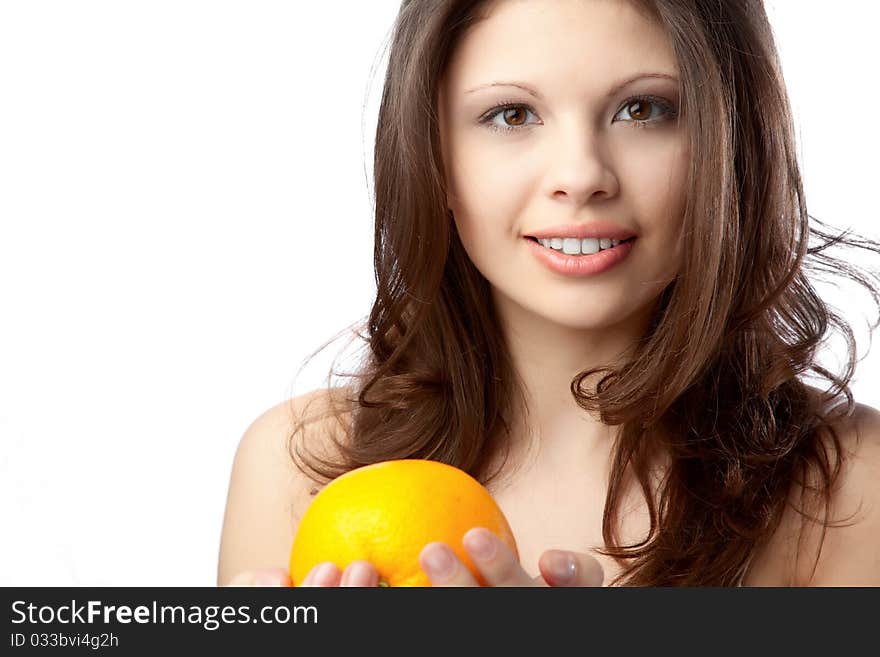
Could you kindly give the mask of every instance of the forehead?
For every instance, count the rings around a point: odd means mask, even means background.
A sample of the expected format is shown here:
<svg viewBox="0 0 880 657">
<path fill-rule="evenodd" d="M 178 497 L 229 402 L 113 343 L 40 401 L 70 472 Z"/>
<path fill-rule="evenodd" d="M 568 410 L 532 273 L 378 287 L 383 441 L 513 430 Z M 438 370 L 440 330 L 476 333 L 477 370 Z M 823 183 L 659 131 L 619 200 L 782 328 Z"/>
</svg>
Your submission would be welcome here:
<svg viewBox="0 0 880 657">
<path fill-rule="evenodd" d="M 610 81 L 621 79 L 634 71 L 649 69 L 673 73 L 677 71 L 676 58 L 671 44 L 662 28 L 634 3 L 627 0 L 497 0 L 486 7 L 483 19 L 473 25 L 461 39 L 450 59 L 443 83 L 449 92 L 457 93 L 476 85 L 502 79 L 530 80 L 547 90 L 569 90 L 574 86 L 579 91 L 601 93 Z"/>
</svg>

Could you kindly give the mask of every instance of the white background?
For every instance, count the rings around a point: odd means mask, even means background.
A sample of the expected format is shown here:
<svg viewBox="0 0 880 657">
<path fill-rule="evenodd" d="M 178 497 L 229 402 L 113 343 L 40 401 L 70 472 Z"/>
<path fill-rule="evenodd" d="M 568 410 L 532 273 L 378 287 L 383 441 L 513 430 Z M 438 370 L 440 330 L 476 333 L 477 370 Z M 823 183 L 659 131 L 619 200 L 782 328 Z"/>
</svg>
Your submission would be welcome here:
<svg viewBox="0 0 880 657">
<path fill-rule="evenodd" d="M 372 294 L 371 142 L 387 54 L 384 50 L 399 0 L 324 2 L 149 0 L 66 1 L 6 0 L 0 4 L 0 523 L 0 585 L 213 585 L 229 471 L 240 436 L 255 417 L 279 401 L 323 385 L 328 365 L 345 341 L 335 342 L 298 375 L 306 356 L 369 311 Z M 879 151 L 876 25 L 880 14 L 871 1 L 775 0 L 769 7 L 793 104 L 810 213 L 834 224 L 880 238 L 876 170 Z M 857 401 L 880 408 L 880 356 L 874 348 L 860 365 L 853 389 Z M 866 296 L 858 287 L 828 296 L 853 321 L 862 356 L 867 351 Z"/>
</svg>

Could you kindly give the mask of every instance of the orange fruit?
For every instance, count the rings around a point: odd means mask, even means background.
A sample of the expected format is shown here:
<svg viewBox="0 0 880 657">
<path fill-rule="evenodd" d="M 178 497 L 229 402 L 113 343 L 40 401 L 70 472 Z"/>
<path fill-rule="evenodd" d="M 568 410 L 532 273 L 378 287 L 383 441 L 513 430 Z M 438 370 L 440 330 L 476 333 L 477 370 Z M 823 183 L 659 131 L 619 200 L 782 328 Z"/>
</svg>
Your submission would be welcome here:
<svg viewBox="0 0 880 657">
<path fill-rule="evenodd" d="M 487 489 L 463 470 L 437 461 L 406 459 L 380 462 L 351 470 L 328 483 L 315 497 L 303 515 L 294 538 L 290 559 L 290 575 L 294 586 L 299 585 L 314 566 L 325 561 L 333 562 L 341 571 L 354 560 L 367 560 L 379 571 L 380 586 L 431 586 L 431 582 L 419 565 L 418 556 L 424 546 L 433 541 L 441 541 L 449 546 L 483 586 L 485 582 L 462 545 L 462 536 L 474 526 L 485 527 L 507 544 L 518 557 L 515 541 L 505 516 Z"/>
</svg>

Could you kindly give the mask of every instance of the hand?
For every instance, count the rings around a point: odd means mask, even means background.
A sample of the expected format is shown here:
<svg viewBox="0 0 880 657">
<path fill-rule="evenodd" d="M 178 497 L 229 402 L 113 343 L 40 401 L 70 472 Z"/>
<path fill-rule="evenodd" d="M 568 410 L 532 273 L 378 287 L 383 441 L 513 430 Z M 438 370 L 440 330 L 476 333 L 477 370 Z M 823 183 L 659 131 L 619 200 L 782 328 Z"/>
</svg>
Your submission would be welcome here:
<svg viewBox="0 0 880 657">
<path fill-rule="evenodd" d="M 305 587 L 378 587 L 379 577 L 378 570 L 369 562 L 361 560 L 351 562 L 341 573 L 336 565 L 331 562 L 320 563 L 313 567 L 307 574 L 300 586 Z"/>
<path fill-rule="evenodd" d="M 556 550 L 544 551 L 539 560 L 540 575 L 532 578 L 521 566 L 511 549 L 487 529 L 477 527 L 470 530 L 463 537 L 463 545 L 489 586 L 563 586 L 570 587 L 601 586 L 604 580 L 604 571 L 596 559 L 587 554 Z M 431 580 L 432 586 L 455 587 L 479 586 L 479 582 L 448 546 L 438 541 L 424 546 L 419 556 L 420 565 Z"/>
<path fill-rule="evenodd" d="M 601 586 L 604 580 L 604 571 L 596 559 L 587 554 L 556 550 L 545 551 L 538 562 L 541 575 L 532 578 L 521 566 L 511 550 L 488 530 L 474 527 L 463 536 L 463 545 L 489 586 L 546 586 L 569 587 Z M 424 547 L 419 556 L 420 565 L 431 580 L 432 587 L 458 587 L 479 586 L 478 581 L 447 545 L 434 541 Z M 300 586 L 334 587 L 341 586 L 378 586 L 379 574 L 375 567 L 367 561 L 354 561 L 341 572 L 332 562 L 321 563 L 311 569 Z M 448 556 L 447 571 L 439 571 L 432 567 L 432 556 L 439 553 L 441 560 L 444 555 Z M 480 549 L 481 539 L 487 539 L 489 550 L 484 554 Z"/>
<path fill-rule="evenodd" d="M 300 586 L 377 586 L 379 578 L 378 571 L 369 563 L 365 561 L 355 561 L 348 565 L 342 574 L 334 564 L 328 562 L 316 565 L 307 575 Z M 288 571 L 281 568 L 269 568 L 242 572 L 232 578 L 226 586 L 254 586 L 277 587 L 293 587 Z"/>
<path fill-rule="evenodd" d="M 238 574 L 232 578 L 226 586 L 257 586 L 280 587 L 288 587 L 293 586 L 287 571 L 280 568 L 272 568 L 247 571 Z"/>
</svg>

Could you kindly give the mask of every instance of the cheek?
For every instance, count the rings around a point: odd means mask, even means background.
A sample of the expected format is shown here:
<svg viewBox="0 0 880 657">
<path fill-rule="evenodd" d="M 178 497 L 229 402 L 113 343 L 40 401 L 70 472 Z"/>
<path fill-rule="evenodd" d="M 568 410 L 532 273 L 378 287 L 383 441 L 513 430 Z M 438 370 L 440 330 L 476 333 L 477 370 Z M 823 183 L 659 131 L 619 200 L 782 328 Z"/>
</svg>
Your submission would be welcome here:
<svg viewBox="0 0 880 657">
<path fill-rule="evenodd" d="M 463 200 L 453 210 L 454 224 L 462 244 L 472 260 L 477 261 L 481 260 L 489 254 L 497 251 L 490 246 L 498 243 L 498 235 L 504 231 L 504 218 L 498 214 L 493 214 L 487 208 L 470 204 Z"/>
<path fill-rule="evenodd" d="M 667 190 L 667 203 L 676 231 L 680 226 L 686 200 L 687 178 L 690 162 L 689 154 L 682 147 L 671 159 L 669 180 Z"/>
<path fill-rule="evenodd" d="M 531 181 L 528 161 L 522 161 L 521 155 L 511 159 L 512 149 L 491 144 L 491 140 L 476 138 L 459 140 L 455 148 L 455 156 L 451 161 L 451 187 L 454 191 L 452 211 L 460 213 L 462 217 L 479 217 L 488 224 L 515 224 L 521 207 L 527 201 Z"/>
<path fill-rule="evenodd" d="M 512 136 L 494 132 L 487 127 L 471 127 L 459 129 L 453 137 L 452 144 L 454 151 L 452 165 L 453 172 L 459 182 L 488 189 L 515 191 L 517 185 L 534 175 L 541 162 L 537 139 L 527 136 Z"/>
<path fill-rule="evenodd" d="M 639 155 L 639 161 L 628 168 L 631 178 L 628 187 L 635 192 L 633 196 L 638 204 L 638 215 L 645 223 L 644 229 L 650 233 L 673 235 L 679 232 L 686 199 L 686 183 L 689 160 L 688 153 L 677 143 L 655 150 L 650 158 L 644 157 L 648 152 L 644 152 Z"/>
<path fill-rule="evenodd" d="M 635 209 L 645 241 L 642 247 L 647 257 L 642 261 L 647 268 L 645 276 L 659 282 L 658 292 L 668 282 L 675 278 L 680 268 L 682 250 L 681 237 L 684 208 L 687 200 L 686 187 L 690 155 L 678 144 L 669 144 L 650 153 L 642 152 L 638 155 L 638 162 L 632 160 L 627 170 L 629 178 L 623 183 L 630 192 L 630 198 L 634 199 Z"/>
<path fill-rule="evenodd" d="M 485 202 L 497 201 L 498 191 L 501 186 L 500 182 L 504 175 L 491 154 L 476 147 L 472 140 L 462 140 L 457 145 L 451 168 L 453 183 L 459 202 L 469 207 Z"/>
</svg>

